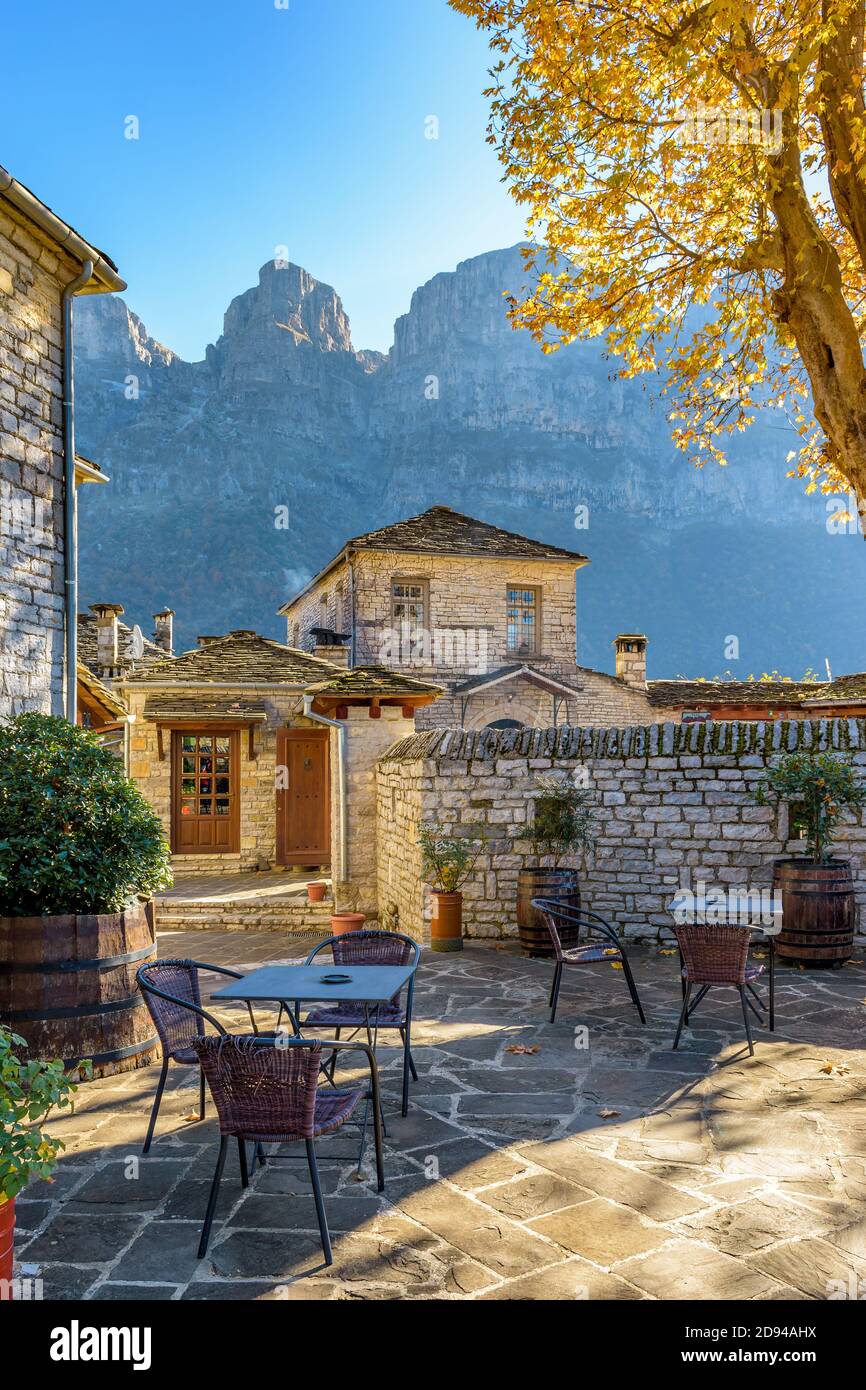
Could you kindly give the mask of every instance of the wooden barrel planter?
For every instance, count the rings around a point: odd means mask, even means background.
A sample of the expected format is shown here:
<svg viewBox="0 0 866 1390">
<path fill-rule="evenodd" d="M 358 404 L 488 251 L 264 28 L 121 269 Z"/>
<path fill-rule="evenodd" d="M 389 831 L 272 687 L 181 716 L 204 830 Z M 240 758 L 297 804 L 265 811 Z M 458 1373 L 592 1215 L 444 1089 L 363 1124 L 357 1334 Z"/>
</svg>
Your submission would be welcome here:
<svg viewBox="0 0 866 1390">
<path fill-rule="evenodd" d="M 855 920 L 855 903 L 851 871 L 849 863 L 836 860 L 823 864 L 809 863 L 797 858 L 776 860 L 774 868 L 774 889 L 780 891 L 782 907 L 782 929 L 776 939 L 776 950 L 780 956 L 807 966 L 840 965 L 852 957 Z"/>
<path fill-rule="evenodd" d="M 535 868 L 520 870 L 518 877 L 517 916 L 520 943 L 524 953 L 532 957 L 552 957 L 554 953 L 550 935 L 542 914 L 531 906 L 532 898 L 556 898 L 575 908 L 579 908 L 581 901 L 577 871 L 572 869 Z M 560 932 L 562 947 L 567 948 L 578 944 L 579 932 L 578 927 L 561 927 Z"/>
<path fill-rule="evenodd" d="M 59 1058 L 69 1065 L 91 1058 L 95 1077 L 146 1066 L 159 1052 L 159 1042 L 134 977 L 140 966 L 156 958 L 154 905 L 151 901 L 116 915 L 76 915 L 27 918 L 0 918 L 0 1020 L 26 1039 L 32 1056 L 48 1060 Z"/>
</svg>

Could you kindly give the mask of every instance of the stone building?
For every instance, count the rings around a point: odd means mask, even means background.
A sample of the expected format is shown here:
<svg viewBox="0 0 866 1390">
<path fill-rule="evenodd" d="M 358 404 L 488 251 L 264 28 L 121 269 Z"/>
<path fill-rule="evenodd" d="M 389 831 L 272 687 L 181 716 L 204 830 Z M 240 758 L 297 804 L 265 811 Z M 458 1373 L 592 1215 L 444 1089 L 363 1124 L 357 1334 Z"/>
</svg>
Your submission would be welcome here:
<svg viewBox="0 0 866 1390">
<path fill-rule="evenodd" d="M 357 668 L 350 673 L 332 663 L 243 629 L 221 637 L 204 637 L 192 651 L 135 665 L 113 687 L 123 697 L 130 716 L 130 774 L 162 818 L 177 870 L 213 873 L 275 867 L 333 868 L 344 900 L 364 901 L 364 910 L 375 912 L 375 859 L 368 846 L 375 838 L 375 765 L 392 742 L 414 731 L 414 710 L 439 694 L 436 689 L 386 669 Z"/>
<path fill-rule="evenodd" d="M 66 612 L 74 615 L 77 566 L 75 547 L 75 493 L 80 484 L 108 481 L 93 463 L 75 455 L 71 373 L 72 302 L 76 295 L 108 293 L 126 288 L 113 263 L 7 172 L 0 167 L 0 720 L 27 710 L 72 714 L 75 704 L 75 664 L 70 689 L 66 669 L 69 658 L 75 663 L 75 642 L 67 633 Z"/>
<path fill-rule="evenodd" d="M 350 667 L 363 663 L 380 663 L 443 687 L 443 698 L 419 713 L 419 728 L 451 728 L 649 725 L 659 721 L 702 722 L 712 719 L 794 719 L 866 714 L 866 675 L 845 676 L 831 682 L 647 680 L 647 636 L 622 632 L 614 638 L 614 675 L 579 665 L 576 648 L 576 577 L 588 557 L 437 506 L 420 515 L 351 539 L 305 588 L 278 611 L 286 617 L 288 643 Z"/>
</svg>

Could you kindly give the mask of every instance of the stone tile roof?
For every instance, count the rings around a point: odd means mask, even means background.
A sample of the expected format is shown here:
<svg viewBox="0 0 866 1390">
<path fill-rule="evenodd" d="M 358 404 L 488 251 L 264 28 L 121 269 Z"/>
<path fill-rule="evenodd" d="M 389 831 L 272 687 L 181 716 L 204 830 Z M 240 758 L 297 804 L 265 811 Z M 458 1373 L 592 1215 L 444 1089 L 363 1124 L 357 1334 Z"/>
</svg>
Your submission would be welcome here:
<svg viewBox="0 0 866 1390">
<path fill-rule="evenodd" d="M 655 707 L 685 707 L 697 709 L 736 706 L 796 707 L 806 702 L 841 703 L 866 700 L 866 672 L 839 677 L 832 681 L 723 681 L 655 680 L 647 682 L 647 693 L 650 704 Z"/>
<path fill-rule="evenodd" d="M 261 721 L 267 719 L 267 711 L 263 701 L 227 698 L 222 700 L 204 696 L 167 695 L 147 698 L 143 713 L 145 719 L 155 721 L 168 719 L 227 720 L 248 720 Z"/>
<path fill-rule="evenodd" d="M 210 683 L 264 684 L 283 683 L 303 690 L 312 680 L 325 678 L 341 669 L 333 664 L 248 630 L 236 630 L 226 636 L 211 639 L 205 645 L 135 670 L 130 680 L 134 683 L 157 684 L 187 682 L 191 685 L 206 685 Z"/>
<path fill-rule="evenodd" d="M 351 539 L 347 544 L 347 548 L 407 551 L 419 553 L 474 555 L 510 558 L 521 557 L 538 559 L 587 561 L 587 557 L 579 553 L 529 538 L 457 512 L 447 506 L 434 506 L 421 514 Z"/>
<path fill-rule="evenodd" d="M 369 665 L 348 669 L 342 669 L 337 673 L 307 687 L 307 694 L 342 696 L 387 695 L 442 695 L 441 687 L 411 678 L 394 669 L 381 665 Z"/>
<path fill-rule="evenodd" d="M 166 653 L 155 643 L 147 637 L 143 637 L 144 656 L 136 659 L 133 655 L 133 629 L 118 619 L 118 654 L 120 666 L 132 666 L 137 659 L 146 662 L 154 659 L 167 660 Z M 98 656 L 96 615 L 91 613 L 78 613 L 78 658 L 93 671 L 99 668 Z"/>
<path fill-rule="evenodd" d="M 117 718 L 123 718 L 128 712 L 127 705 L 119 695 L 102 682 L 86 664 L 79 660 L 77 667 L 77 678 L 79 683 L 90 695 L 94 699 Z"/>
<path fill-rule="evenodd" d="M 581 688 L 573 685 L 562 677 L 558 671 L 547 671 L 528 662 L 500 667 L 486 673 L 467 678 L 454 687 L 453 694 L 466 695 L 512 677 L 519 677 L 548 686 L 554 686 L 577 697 L 581 692 Z M 579 672 L 588 668 L 574 668 Z M 603 675 L 604 673 L 591 672 L 595 675 Z"/>
</svg>

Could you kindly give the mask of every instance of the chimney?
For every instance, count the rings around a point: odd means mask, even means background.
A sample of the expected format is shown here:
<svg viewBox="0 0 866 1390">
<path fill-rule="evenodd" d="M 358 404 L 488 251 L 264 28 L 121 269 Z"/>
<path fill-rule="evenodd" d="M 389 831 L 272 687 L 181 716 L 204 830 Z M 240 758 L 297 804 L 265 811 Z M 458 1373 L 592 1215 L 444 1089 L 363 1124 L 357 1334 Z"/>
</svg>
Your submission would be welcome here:
<svg viewBox="0 0 866 1390">
<path fill-rule="evenodd" d="M 317 644 L 313 649 L 313 656 L 345 669 L 349 669 L 349 646 L 334 644 Z"/>
<path fill-rule="evenodd" d="M 125 612 L 121 604 L 104 604 L 98 603 L 90 605 L 90 611 L 95 614 L 97 639 L 97 662 L 101 671 L 105 673 L 113 672 L 119 665 L 118 618 Z"/>
<path fill-rule="evenodd" d="M 616 665 L 615 676 L 626 684 L 642 691 L 646 689 L 646 649 L 648 640 L 645 634 L 618 634 L 614 640 Z"/>
<path fill-rule="evenodd" d="M 175 615 L 173 610 L 167 608 L 152 615 L 155 624 L 154 641 L 168 657 L 173 655 L 173 619 Z"/>
</svg>

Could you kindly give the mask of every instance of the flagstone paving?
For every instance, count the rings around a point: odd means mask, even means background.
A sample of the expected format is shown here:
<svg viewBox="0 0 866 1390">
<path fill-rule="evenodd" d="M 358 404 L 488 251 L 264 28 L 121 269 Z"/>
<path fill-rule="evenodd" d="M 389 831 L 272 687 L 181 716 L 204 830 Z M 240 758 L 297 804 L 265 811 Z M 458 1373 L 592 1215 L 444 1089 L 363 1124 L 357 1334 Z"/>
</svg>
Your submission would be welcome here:
<svg viewBox="0 0 866 1390">
<path fill-rule="evenodd" d="M 242 1192 L 234 1150 L 229 1159 L 208 1256 L 198 1261 L 196 1251 L 216 1150 L 214 1113 L 197 1123 L 197 1075 L 191 1068 L 172 1067 L 151 1155 L 140 1153 L 158 1070 L 154 1067 L 82 1086 L 74 1115 L 56 1118 L 51 1127 L 68 1145 L 53 1184 L 37 1183 L 18 1202 L 18 1272 L 42 1279 L 45 1299 L 355 1299 L 400 1298 L 559 1299 L 813 1299 L 866 1296 L 866 965 L 862 958 L 837 972 L 778 969 L 776 1035 L 758 1029 L 755 1059 L 746 1053 L 738 998 L 728 990 L 709 995 L 676 1054 L 670 1050 L 679 1007 L 676 957 L 655 948 L 634 948 L 634 968 L 649 1023 L 642 1028 L 619 971 L 605 964 L 566 973 L 556 1025 L 548 1023 L 549 964 L 522 959 L 515 948 L 471 945 L 460 955 L 424 955 L 418 978 L 413 1050 L 420 1076 L 405 1120 L 398 1112 L 400 1052 L 393 1037 L 380 1040 L 380 1059 L 387 1110 L 386 1193 L 376 1194 L 368 1155 L 362 1181 L 356 1175 L 358 1131 L 350 1127 L 319 1144 L 335 1264 L 324 1267 L 302 1152 L 277 1151 Z M 269 960 L 301 959 L 311 944 L 267 934 L 162 934 L 160 951 L 248 969 Z M 245 1014 L 224 1008 L 219 1014 L 234 1030 L 243 1030 Z"/>
</svg>

